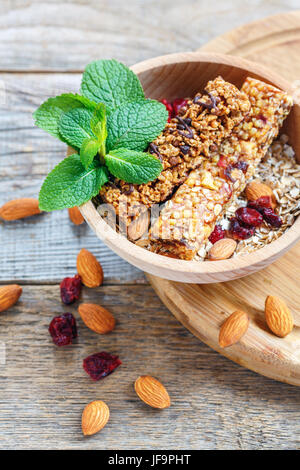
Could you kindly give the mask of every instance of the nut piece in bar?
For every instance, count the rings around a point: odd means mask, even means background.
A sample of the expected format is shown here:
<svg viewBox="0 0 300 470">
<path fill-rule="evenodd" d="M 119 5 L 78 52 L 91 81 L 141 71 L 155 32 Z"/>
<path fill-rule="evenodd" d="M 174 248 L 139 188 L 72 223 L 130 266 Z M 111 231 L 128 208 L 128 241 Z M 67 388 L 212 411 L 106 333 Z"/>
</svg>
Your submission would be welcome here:
<svg viewBox="0 0 300 470">
<path fill-rule="evenodd" d="M 150 233 L 151 247 L 154 252 L 168 256 L 189 260 L 193 259 L 200 248 L 207 240 L 217 221 L 224 213 L 228 204 L 244 189 L 247 180 L 252 174 L 273 140 L 277 135 L 284 119 L 288 114 L 292 105 L 292 99 L 286 93 L 258 80 L 247 78 L 241 90 L 247 93 L 251 102 L 251 112 L 234 130 L 233 134 L 221 144 L 218 152 L 211 156 L 211 160 L 204 161 L 200 167 L 192 172 L 188 178 L 162 210 Z"/>
<path fill-rule="evenodd" d="M 209 155 L 225 138 L 229 136 L 235 126 L 241 122 L 245 115 L 250 109 L 250 104 L 247 95 L 239 90 L 233 85 L 225 81 L 220 77 L 208 82 L 203 95 L 198 93 L 193 100 L 189 100 L 187 107 L 183 115 L 175 117 L 167 124 L 165 129 L 162 133 L 149 147 L 149 151 L 162 161 L 163 170 L 157 180 L 146 184 L 138 185 L 129 184 L 119 180 L 115 180 L 101 188 L 100 197 L 102 201 L 113 205 L 118 216 L 126 218 L 128 224 L 151 206 L 165 201 L 179 185 L 185 181 L 190 171 L 200 166 L 204 157 Z"/>
</svg>

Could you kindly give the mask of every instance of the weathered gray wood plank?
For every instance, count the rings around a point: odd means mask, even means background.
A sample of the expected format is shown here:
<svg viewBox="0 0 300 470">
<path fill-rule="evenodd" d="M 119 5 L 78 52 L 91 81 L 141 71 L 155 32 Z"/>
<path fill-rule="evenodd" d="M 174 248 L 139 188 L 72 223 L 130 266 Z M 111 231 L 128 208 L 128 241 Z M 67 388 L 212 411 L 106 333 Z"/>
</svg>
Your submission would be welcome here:
<svg viewBox="0 0 300 470">
<path fill-rule="evenodd" d="M 52 449 L 184 449 L 287 449 L 299 447 L 300 394 L 296 387 L 275 382 L 244 369 L 221 356 L 201 343 L 179 324 L 161 303 L 150 287 L 136 285 L 121 289 L 117 286 L 103 286 L 97 289 L 84 289 L 82 301 L 97 302 L 110 310 L 117 319 L 116 329 L 111 334 L 100 336 L 87 329 L 81 321 L 75 307 L 64 308 L 60 303 L 58 286 L 25 286 L 20 302 L 12 309 L 0 315 L 0 354 L 6 348 L 6 363 L 0 366 L 1 415 L 0 420 L 0 447 L 7 449 L 33 448 Z M 139 374 L 153 374 L 165 384 L 171 396 L 172 406 L 161 412 L 151 409 L 138 400 L 133 389 L 133 383 Z M 48 323 L 56 313 L 71 310 L 78 318 L 79 338 L 73 346 L 59 349 L 53 345 L 47 331 Z M 80 429 L 80 415 L 85 404 L 94 399 L 103 399 L 110 406 L 111 418 L 103 432 L 90 438 L 83 438 Z M 82 368 L 82 359 L 88 355 L 103 350 L 118 354 L 124 363 L 110 376 L 99 382 L 93 383 Z"/>
<path fill-rule="evenodd" d="M 58 286 L 34 286 L 26 285 L 20 303 L 13 309 L 0 315 L 0 447 L 4 449 L 29 448 L 82 448 L 213 449 L 286 449 L 299 448 L 299 392 L 296 388 L 261 377 L 230 362 L 202 344 L 181 326 L 164 307 L 148 285 L 105 286 L 95 290 L 84 290 L 83 300 L 99 302 L 114 313 L 118 321 L 116 329 L 111 335 L 101 337 L 91 332 L 79 321 L 80 335 L 78 342 L 70 348 L 59 350 L 50 341 L 47 331 L 48 323 L 54 314 L 76 308 L 64 309 L 60 303 Z M 122 0 L 70 0 L 63 2 L 59 0 L 2 0 L 0 4 L 0 71 L 25 71 L 27 74 L 0 75 L 5 82 L 7 92 L 4 104 L 0 92 L 0 204 L 14 196 L 36 196 L 42 177 L 64 156 L 64 146 L 32 126 L 31 111 L 47 96 L 78 88 L 81 76 L 64 72 L 81 70 L 93 59 L 114 57 L 129 64 L 157 55 L 197 48 L 214 37 L 238 25 L 275 13 L 300 8 L 295 0 L 279 0 L 275 2 L 256 1 L 254 5 L 236 0 L 208 3 L 201 0 L 186 2 L 179 0 L 132 0 L 126 3 Z M 20 279 L 37 282 L 52 282 L 74 272 L 77 251 L 83 246 L 92 250 L 102 262 L 108 282 L 115 278 L 127 283 L 142 278 L 140 273 L 110 252 L 96 239 L 88 228 L 70 226 L 66 211 L 10 224 L 0 223 L 0 279 Z M 146 407 L 135 396 L 132 385 L 138 374 L 151 373 L 163 381 L 170 392 L 173 403 L 171 408 L 161 413 Z M 101 383 L 92 383 L 81 367 L 83 356 L 103 349 L 120 354 L 124 364 L 116 372 Z M 89 439 L 83 439 L 80 432 L 80 415 L 85 403 L 97 398 L 104 399 L 111 407 L 111 421 L 101 433 Z M 34 75 L 27 72 L 37 70 L 52 72 Z M 1 363 L 6 350 L 6 363 Z"/>
<path fill-rule="evenodd" d="M 83 69 L 88 62 L 100 58 L 116 58 L 130 64 L 158 55 L 195 49 L 214 37 L 242 24 L 269 15 L 299 8 L 299 4 L 292 0 L 271 1 L 257 0 L 255 5 L 237 0 L 226 2 L 219 0 L 210 3 L 202 0 L 191 0 L 187 2 L 180 0 L 132 0 L 128 3 L 121 0 L 108 1 L 104 0 L 75 0 L 67 1 L 53 0 L 49 1 L 31 0 L 24 1 L 16 0 L 2 0 L 0 6 L 0 70 L 19 70 L 78 71 Z"/>
<path fill-rule="evenodd" d="M 77 91 L 80 83 L 80 74 L 1 74 L 0 78 L 4 84 L 5 100 L 0 103 L 0 180 L 0 205 L 11 199 L 21 197 L 37 197 L 42 182 L 47 174 L 65 155 L 66 146 L 33 125 L 32 113 L 41 102 L 48 97 L 68 91 Z M 42 215 L 14 222 L 0 222 L 0 251 L 1 261 L 0 280 L 31 279 L 38 281 L 57 281 L 66 276 L 76 272 L 76 257 L 79 250 L 83 247 L 91 250 L 101 261 L 107 279 L 116 279 L 127 281 L 142 278 L 142 273 L 124 261 L 108 249 L 93 233 L 86 224 L 76 227 L 69 220 L 67 210 Z"/>
</svg>

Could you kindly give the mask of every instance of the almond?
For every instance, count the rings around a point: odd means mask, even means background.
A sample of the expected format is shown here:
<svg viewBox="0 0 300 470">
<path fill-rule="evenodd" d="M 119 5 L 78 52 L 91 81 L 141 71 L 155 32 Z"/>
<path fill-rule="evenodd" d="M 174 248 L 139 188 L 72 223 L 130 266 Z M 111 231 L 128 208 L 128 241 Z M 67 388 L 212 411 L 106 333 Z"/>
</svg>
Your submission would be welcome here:
<svg viewBox="0 0 300 470">
<path fill-rule="evenodd" d="M 76 225 L 79 225 L 83 223 L 84 222 L 84 218 L 81 213 L 77 206 L 72 208 L 69 208 L 68 211 L 70 220 Z"/>
<path fill-rule="evenodd" d="M 115 319 L 109 311 L 102 307 L 98 305 L 90 303 L 84 303 L 79 306 L 78 310 L 81 317 L 86 326 L 92 330 L 99 334 L 104 334 L 108 333 L 114 329 L 115 325 Z"/>
<path fill-rule="evenodd" d="M 22 293 L 22 287 L 18 285 L 14 284 L 10 285 L 7 285 L 0 287 L 0 312 L 1 312 L 13 306 L 18 300 Z"/>
<path fill-rule="evenodd" d="M 246 332 L 248 328 L 249 324 L 249 318 L 247 314 L 241 310 L 237 310 L 230 315 L 225 321 L 222 326 L 220 330 L 219 337 L 219 345 L 223 348 L 230 346 L 234 344 L 239 341 Z"/>
<path fill-rule="evenodd" d="M 164 386 L 156 379 L 150 376 L 144 375 L 146 376 L 140 376 L 135 382 L 135 390 L 140 399 L 152 407 L 162 409 L 166 408 L 170 406 L 170 398 L 168 393 Z"/>
<path fill-rule="evenodd" d="M 237 244 L 235 240 L 228 238 L 223 238 L 215 243 L 210 249 L 208 253 L 208 258 L 211 260 L 224 260 L 229 258 L 234 252 L 236 248 Z"/>
<path fill-rule="evenodd" d="M 278 297 L 274 296 L 267 296 L 265 303 L 265 316 L 267 324 L 271 331 L 276 335 L 280 337 L 284 337 L 292 331 L 294 323 L 293 317 L 289 309 L 283 300 Z"/>
<path fill-rule="evenodd" d="M 82 431 L 85 436 L 93 435 L 101 430 L 107 423 L 109 419 L 109 409 L 105 402 L 98 400 L 97 401 L 93 401 L 88 404 L 84 409 L 82 415 Z"/>
<path fill-rule="evenodd" d="M 86 249 L 82 249 L 79 253 L 77 257 L 77 269 L 78 273 L 81 277 L 82 281 L 84 285 L 91 288 L 100 286 L 103 282 L 103 272 L 102 268 L 100 264 L 92 253 Z"/>
<path fill-rule="evenodd" d="M 40 213 L 39 206 L 39 200 L 32 198 L 21 198 L 19 199 L 11 200 L 3 205 L 0 209 L 0 217 L 7 221 L 11 221 L 20 219 L 32 216 Z"/>
<path fill-rule="evenodd" d="M 147 211 L 142 214 L 136 219 L 133 222 L 132 221 L 128 227 L 128 238 L 131 240 L 135 241 L 141 238 L 145 233 L 148 229 L 149 223 L 149 212 Z"/>
<path fill-rule="evenodd" d="M 261 197 L 266 196 L 270 196 L 271 198 L 271 203 L 273 210 L 276 206 L 276 199 L 271 187 L 263 183 L 262 183 L 258 180 L 254 180 L 247 185 L 245 192 L 246 196 L 249 201 L 254 201 Z"/>
</svg>

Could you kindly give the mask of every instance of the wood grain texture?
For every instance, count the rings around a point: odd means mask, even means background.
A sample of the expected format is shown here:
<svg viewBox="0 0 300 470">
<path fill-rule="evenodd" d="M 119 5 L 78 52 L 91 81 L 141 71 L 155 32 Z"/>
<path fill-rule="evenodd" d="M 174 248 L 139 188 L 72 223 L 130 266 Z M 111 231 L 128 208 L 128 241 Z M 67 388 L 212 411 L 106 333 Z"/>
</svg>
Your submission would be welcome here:
<svg viewBox="0 0 300 470">
<path fill-rule="evenodd" d="M 127 277 L 141 279 L 139 270 L 129 271 L 129 267 L 105 249 L 87 227 L 70 227 L 67 212 L 59 215 L 41 215 L 42 221 L 19 222 L 10 226 L 0 224 L 1 279 L 26 279 L 22 299 L 13 309 L 0 315 L 0 430 L 0 449 L 50 448 L 94 449 L 98 448 L 199 449 L 299 449 L 299 390 L 295 387 L 279 383 L 258 375 L 227 360 L 192 336 L 165 308 L 148 285 L 111 285 L 119 279 L 124 283 Z M 257 1 L 248 5 L 238 0 L 207 2 L 195 0 L 189 2 L 160 0 L 138 0 L 109 2 L 105 0 L 47 0 L 1 0 L 0 5 L 0 70 L 26 72 L 2 75 L 9 91 L 8 100 L 3 103 L 1 92 L 1 169 L 0 202 L 8 200 L 12 189 L 22 196 L 35 196 L 41 180 L 54 163 L 63 157 L 64 146 L 33 126 L 30 113 L 45 97 L 78 87 L 81 76 L 64 72 L 80 70 L 91 60 L 101 57 L 116 57 L 129 65 L 156 55 L 193 49 L 231 28 L 277 12 L 299 8 L 295 0 Z M 64 309 L 60 304 L 58 286 L 32 286 L 27 283 L 53 282 L 64 275 L 74 273 L 77 250 L 74 246 L 90 248 L 98 255 L 104 265 L 109 284 L 96 290 L 84 290 L 84 302 L 98 302 L 113 312 L 119 322 L 113 336 L 99 337 L 84 326 L 79 318 L 80 336 L 77 343 L 67 350 L 60 350 L 51 344 L 47 331 L 48 323 L 54 314 L 73 309 Z M 164 414 L 148 408 L 135 397 L 132 381 L 141 373 L 151 373 L 164 382 L 169 390 L 173 404 Z M 101 383 L 92 383 L 81 368 L 82 357 L 105 348 L 120 355 L 125 364 Z M 88 439 L 83 439 L 80 428 L 80 415 L 86 403 L 95 399 L 104 399 L 109 404 L 112 414 L 109 424 L 100 434 Z M 4 160 L 5 155 L 12 159 L 12 169 Z M 29 74 L 30 69 L 49 73 Z M 6 350 L 7 362 L 3 365 L 3 354 Z"/>
<path fill-rule="evenodd" d="M 17 71 L 39 70 L 58 71 L 81 71 L 87 63 L 100 57 L 105 58 L 115 57 L 129 65 L 151 57 L 174 52 L 192 50 L 228 30 L 250 21 L 272 14 L 297 8 L 294 0 L 281 0 L 273 1 L 257 0 L 254 5 L 234 0 L 224 3 L 224 0 L 216 0 L 210 4 L 202 0 L 190 0 L 183 4 L 182 0 L 131 0 L 127 2 L 120 0 L 43 0 L 2 0 L 0 6 L 0 62 L 2 70 Z"/>
<path fill-rule="evenodd" d="M 299 245 L 289 252 L 282 258 L 264 270 L 246 277 L 225 283 L 208 284 L 206 285 L 177 283 L 152 276 L 148 276 L 153 287 L 164 303 L 169 308 L 179 321 L 202 341 L 222 354 L 245 367 L 277 380 L 300 386 L 300 323 L 299 290 L 298 281 L 300 277 L 300 265 L 295 263 L 295 259 L 299 259 Z M 268 328 L 265 319 L 264 310 L 265 300 L 268 295 L 276 295 L 285 300 L 292 312 L 296 326 L 290 334 L 283 339 L 275 336 Z M 250 324 L 247 333 L 239 342 L 229 348 L 221 348 L 218 343 L 220 328 L 228 316 L 236 310 L 241 310 L 249 314 Z"/>
<path fill-rule="evenodd" d="M 300 36 L 300 11 L 291 13 L 283 13 L 259 20 L 248 24 L 238 28 L 214 39 L 200 48 L 202 52 L 218 51 L 220 53 L 235 55 L 257 62 L 281 74 L 289 81 L 300 80 L 300 63 L 299 58 Z M 297 85 L 299 89 L 300 82 Z"/>
<path fill-rule="evenodd" d="M 58 286 L 33 286 L 27 285 L 20 300 L 13 309 L 0 314 L 1 363 L 0 370 L 1 419 L 0 448 L 7 449 L 29 448 L 34 449 L 184 449 L 287 449 L 299 447 L 300 396 L 292 386 L 281 384 L 257 375 L 227 360 L 192 336 L 167 310 L 149 286 L 128 286 L 124 288 L 105 286 L 95 289 L 84 289 L 81 301 L 98 303 L 113 313 L 117 321 L 116 328 L 111 334 L 100 336 L 86 328 L 74 306 L 65 308 L 60 303 Z M 133 385 L 136 377 L 148 373 L 163 382 L 169 392 L 172 403 L 170 408 L 160 411 L 152 409 L 141 402 L 135 394 Z M 59 349 L 51 341 L 47 328 L 53 316 L 64 311 L 73 311 L 78 322 L 79 336 L 73 346 Z M 88 355 L 103 350 L 118 354 L 124 363 L 112 374 L 101 382 L 92 382 L 82 368 L 82 359 Z M 109 424 L 98 434 L 86 440 L 81 433 L 81 412 L 88 402 L 99 399 L 106 402 L 110 408 L 111 415 Z M 4 348 L 6 352 L 6 362 L 2 361 Z"/>
<path fill-rule="evenodd" d="M 299 352 L 300 334 L 299 289 L 298 282 L 300 274 L 299 258 L 300 252 L 300 243 L 275 263 L 262 271 L 251 276 L 226 283 L 201 286 L 168 282 L 153 276 L 148 277 L 159 296 L 180 321 L 191 331 L 203 341 L 226 356 L 244 366 L 278 380 L 300 386 L 300 357 Z M 300 42 L 299 13 L 289 13 L 291 14 L 275 17 L 273 24 L 272 17 L 245 27 L 244 35 L 241 28 L 213 41 L 203 49 L 211 51 L 218 50 L 235 55 L 250 50 L 252 55 L 263 48 L 262 63 L 273 64 L 271 68 L 281 72 L 284 78 L 287 73 L 296 78 L 299 61 Z M 271 334 L 265 325 L 263 310 L 265 299 L 270 292 L 283 298 L 293 309 L 297 327 L 282 341 Z M 227 349 L 220 348 L 218 344 L 219 329 L 224 319 L 224 311 L 227 316 L 237 308 L 249 313 L 251 320 L 249 331 L 239 343 Z M 279 66 L 278 56 L 274 52 L 278 47 L 280 43 L 280 57 L 285 56 L 285 61 L 289 59 L 289 67 L 284 61 Z M 286 34 L 286 29 L 293 32 L 294 42 L 290 46 L 290 36 Z M 263 250 L 259 250 L 249 257 L 259 256 Z M 299 133 L 293 128 L 292 135 Z M 290 72 L 295 67 L 294 73 Z"/>
</svg>

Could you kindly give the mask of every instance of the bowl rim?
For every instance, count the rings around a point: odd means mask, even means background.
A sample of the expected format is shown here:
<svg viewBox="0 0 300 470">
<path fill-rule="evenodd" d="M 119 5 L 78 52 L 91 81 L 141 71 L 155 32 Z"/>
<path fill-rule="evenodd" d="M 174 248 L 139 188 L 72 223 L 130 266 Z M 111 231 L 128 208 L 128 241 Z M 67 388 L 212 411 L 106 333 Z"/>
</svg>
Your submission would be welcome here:
<svg viewBox="0 0 300 470">
<path fill-rule="evenodd" d="M 117 253 L 135 266 L 139 266 L 144 263 L 143 269 L 147 271 L 147 265 L 156 268 L 156 272 L 163 271 L 160 276 L 170 278 L 165 273 L 170 271 L 174 274 L 191 274 L 207 275 L 224 274 L 239 270 L 239 277 L 243 277 L 242 270 L 259 265 L 263 267 L 267 265 L 266 261 L 275 259 L 293 246 L 300 238 L 300 216 L 281 237 L 267 245 L 253 252 L 225 260 L 220 260 L 216 263 L 207 261 L 202 262 L 182 260 L 163 256 L 149 251 L 131 242 L 125 237 L 115 232 L 101 217 L 91 200 L 79 207 L 82 214 L 97 236 L 105 242 L 115 252 L 117 247 Z M 241 68 L 254 75 L 261 75 L 266 82 L 273 84 L 279 88 L 291 93 L 292 89 L 290 83 L 274 72 L 263 66 L 239 57 L 222 54 L 205 52 L 182 52 L 178 53 L 160 56 L 136 64 L 130 68 L 137 74 L 154 69 L 159 66 L 188 62 L 204 62 L 217 63 Z M 252 273 L 250 268 L 245 274 Z M 299 104 L 298 100 L 293 101 Z"/>
</svg>

